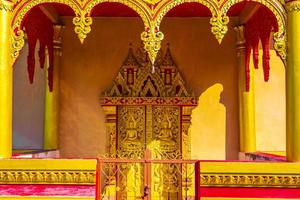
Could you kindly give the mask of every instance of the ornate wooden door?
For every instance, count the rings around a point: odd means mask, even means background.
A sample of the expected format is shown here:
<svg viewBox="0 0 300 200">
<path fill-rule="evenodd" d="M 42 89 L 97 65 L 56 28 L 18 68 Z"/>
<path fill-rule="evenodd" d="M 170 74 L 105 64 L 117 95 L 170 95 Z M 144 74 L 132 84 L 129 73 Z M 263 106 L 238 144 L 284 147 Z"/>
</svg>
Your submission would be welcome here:
<svg viewBox="0 0 300 200">
<path fill-rule="evenodd" d="M 144 153 L 146 149 L 150 149 L 152 153 L 152 159 L 164 159 L 168 160 L 173 159 L 181 159 L 181 106 L 167 106 L 147 105 L 145 106 L 118 106 L 117 148 L 118 152 L 117 156 L 120 158 L 130 158 L 135 159 L 144 158 Z M 149 185 L 151 192 L 152 199 L 179 199 L 181 188 L 181 181 L 180 177 L 181 167 L 175 164 L 152 164 L 151 182 Z M 144 186 L 143 182 L 143 167 L 139 164 L 130 165 L 123 165 L 123 168 L 118 180 L 122 190 L 122 196 L 126 195 L 126 200 L 130 197 L 134 198 L 143 194 L 143 190 Z"/>
<path fill-rule="evenodd" d="M 164 55 L 160 54 L 155 64 L 156 71 L 151 73 L 149 62 L 142 49 L 134 50 L 130 48 L 128 54 L 110 88 L 104 92 L 104 96 L 101 103 L 106 113 L 106 127 L 109 138 L 109 145 L 108 152 L 110 157 L 138 159 L 143 159 L 145 149 L 150 149 L 152 153 L 152 159 L 167 160 L 189 158 L 190 152 L 190 137 L 188 133 L 188 128 L 190 124 L 190 116 L 192 108 L 197 104 L 192 91 L 188 88 L 173 59 L 169 47 Z M 147 184 L 151 189 L 151 193 L 152 199 L 181 199 L 181 177 L 180 173 L 185 170 L 182 166 L 174 164 L 160 164 L 151 165 L 151 182 Z M 121 165 L 117 179 L 117 183 L 121 185 L 119 189 L 122 190 L 122 198 L 142 198 L 144 185 L 143 166 L 135 165 L 131 166 L 127 165 Z"/>
</svg>

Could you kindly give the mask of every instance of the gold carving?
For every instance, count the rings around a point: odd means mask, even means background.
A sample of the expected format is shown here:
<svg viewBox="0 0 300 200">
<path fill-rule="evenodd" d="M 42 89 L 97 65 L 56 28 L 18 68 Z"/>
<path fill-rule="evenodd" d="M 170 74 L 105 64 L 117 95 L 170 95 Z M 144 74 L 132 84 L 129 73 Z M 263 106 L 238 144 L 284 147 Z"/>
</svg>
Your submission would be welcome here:
<svg viewBox="0 0 300 200">
<path fill-rule="evenodd" d="M 91 17 L 87 16 L 83 13 L 80 14 L 80 15 L 73 18 L 73 23 L 75 26 L 74 30 L 76 34 L 77 34 L 79 39 L 81 43 L 83 43 L 85 38 L 86 38 L 88 33 L 90 33 L 91 29 L 92 19 Z"/>
<path fill-rule="evenodd" d="M 168 107 L 162 106 L 153 106 L 153 133 L 152 140 L 154 140 L 158 143 L 159 147 L 159 154 L 157 154 L 154 150 L 154 157 L 156 158 L 171 159 L 175 159 L 179 157 L 173 157 L 175 151 L 180 150 L 180 144 L 181 146 L 180 137 L 180 107 L 178 106 L 173 106 L 175 107 L 169 106 Z M 164 157 L 162 157 L 158 155 L 162 153 Z"/>
<path fill-rule="evenodd" d="M 161 32 L 160 32 L 158 27 L 156 28 L 151 28 L 147 31 L 144 31 L 141 35 L 141 40 L 143 41 L 145 50 L 147 51 L 148 55 L 152 65 L 154 65 L 155 60 L 159 51 L 161 47 L 161 41 L 163 40 L 164 36 L 165 35 Z"/>
<path fill-rule="evenodd" d="M 287 2 L 286 5 L 286 10 L 289 12 L 299 12 L 300 10 L 300 1 L 298 0 L 294 0 L 296 1 Z"/>
<path fill-rule="evenodd" d="M 164 38 L 163 34 L 159 30 L 161 21 L 168 11 L 183 3 L 192 2 L 187 0 L 176 0 L 172 1 L 168 0 L 116 0 L 114 2 L 126 5 L 138 13 L 142 19 L 146 30 L 140 35 L 144 43 L 144 47 L 148 54 L 153 66 L 154 63 L 160 48 L 161 42 Z M 82 0 L 31 0 L 29 1 L 21 1 L 17 3 L 15 9 L 14 9 L 12 26 L 13 30 L 20 30 L 21 23 L 24 17 L 32 7 L 44 3 L 59 3 L 67 5 L 72 8 L 77 15 L 75 19 L 75 30 L 81 42 L 85 39 L 87 34 L 90 32 L 91 18 L 89 17 L 93 8 L 100 3 L 107 2 L 107 0 L 94 0 L 90 1 Z M 211 12 L 213 17 L 211 20 L 213 34 L 215 35 L 219 42 L 221 42 L 227 30 L 228 17 L 226 15 L 229 9 L 234 5 L 243 1 L 244 0 L 195 0 L 194 2 L 200 3 L 208 8 Z M 279 26 L 278 34 L 274 34 L 275 44 L 275 49 L 284 61 L 286 57 L 286 45 L 282 45 L 286 40 L 286 36 L 285 32 L 286 26 L 286 13 L 281 0 L 274 0 L 270 1 L 266 0 L 252 0 L 255 2 L 263 4 L 273 12 L 277 20 Z M 297 10 L 297 3 L 292 3 L 288 8 Z M 2 7 L 2 9 L 7 7 Z"/>
<path fill-rule="evenodd" d="M 295 187 L 299 188 L 300 186 L 300 176 L 298 175 L 291 175 L 271 174 L 273 175 L 267 174 L 202 174 L 200 175 L 201 179 L 201 186 L 214 187 Z"/>
<path fill-rule="evenodd" d="M 4 11 L 8 12 L 12 12 L 13 10 L 13 3 L 9 2 L 11 1 L 1 0 L 0 3 L 0 11 L 4 10 Z"/>
<path fill-rule="evenodd" d="M 13 59 L 13 64 L 19 55 L 20 51 L 23 47 L 25 42 L 24 39 L 24 35 L 25 37 L 24 31 L 20 30 L 19 30 L 15 33 L 13 33 L 12 40 L 12 53 L 11 55 Z"/>
<path fill-rule="evenodd" d="M 0 183 L 3 184 L 58 184 L 71 184 L 90 185 L 94 185 L 95 181 L 95 171 L 12 171 L 6 170 L 4 171 L 0 171 Z"/>
<path fill-rule="evenodd" d="M 287 41 L 286 41 L 287 39 L 285 33 L 284 33 L 276 32 L 278 33 L 274 33 L 273 37 L 274 41 L 274 48 L 286 66 L 287 59 L 286 61 L 287 57 L 286 46 Z"/>
<path fill-rule="evenodd" d="M 137 53 L 136 54 L 130 46 L 128 54 L 122 65 L 120 70 L 112 85 L 108 90 L 104 92 L 104 102 L 110 102 L 115 105 L 146 104 L 158 104 L 173 105 L 179 102 L 178 105 L 195 103 L 193 96 L 194 96 L 193 92 L 187 87 L 184 80 L 178 70 L 173 58 L 169 46 L 164 55 L 161 50 L 159 53 L 159 59 L 155 62 L 157 70 L 153 74 L 149 69 L 150 63 L 147 58 L 145 51 L 141 48 L 136 49 Z M 155 97 L 164 97 L 162 98 L 153 98 Z"/>
<path fill-rule="evenodd" d="M 77 1 L 69 0 L 33 0 L 29 1 L 20 1 L 20 3 L 16 4 L 16 6 L 14 9 L 12 25 L 13 30 L 21 30 L 21 23 L 28 12 L 34 7 L 41 4 L 46 3 L 57 3 L 66 5 L 70 7 L 76 13 L 80 13 L 81 11 L 80 7 L 77 6 L 79 5 L 75 2 Z"/>
<path fill-rule="evenodd" d="M 151 5 L 154 5 L 163 0 L 142 0 L 145 2 Z"/>
<path fill-rule="evenodd" d="M 210 23 L 212 26 L 211 31 L 215 36 L 219 43 L 220 45 L 222 41 L 222 40 L 226 33 L 227 33 L 228 29 L 227 25 L 229 21 L 229 17 L 224 14 L 219 14 L 214 16 L 210 19 Z"/>
<path fill-rule="evenodd" d="M 118 143 L 117 141 L 118 146 L 117 148 L 122 155 L 122 157 L 133 158 L 143 158 L 143 152 L 145 148 L 145 136 L 144 138 L 145 132 L 145 111 L 143 106 L 119 106 L 118 109 Z"/>
<path fill-rule="evenodd" d="M 187 131 L 189 124 L 185 121 L 191 119 L 181 115 L 192 112 L 190 108 L 181 109 L 183 105 L 195 105 L 195 99 L 192 92 L 186 87 L 185 82 L 178 70 L 172 56 L 169 47 L 164 55 L 160 49 L 155 63 L 157 68 L 153 74 L 149 69 L 150 63 L 147 55 L 142 48 L 138 48 L 135 53 L 131 46 L 119 72 L 112 85 L 104 94 L 106 95 L 101 102 L 107 114 L 107 120 L 113 112 L 108 112 L 113 106 L 117 107 L 117 142 L 109 141 L 113 144 L 117 143 L 117 151 L 115 156 L 119 158 L 144 158 L 144 152 L 146 148 L 151 150 L 153 159 L 181 159 L 182 155 L 181 142 L 183 131 Z M 184 178 L 183 172 L 192 174 L 192 170 L 177 164 L 154 164 L 151 169 L 152 171 L 152 178 L 151 187 L 155 188 L 151 193 L 152 197 L 161 199 L 176 198 L 181 194 L 181 182 L 184 179 L 187 190 L 191 187 L 191 178 Z M 118 170 L 115 174 L 119 189 L 120 198 L 129 198 L 133 196 L 140 198 L 141 191 L 143 191 L 143 166 L 140 164 L 129 164 L 121 164 L 106 171 Z M 183 118 L 185 124 L 183 130 L 181 125 Z M 134 188 L 138 194 L 133 194 Z M 108 180 L 115 180 L 111 176 Z M 183 149 L 189 151 L 190 147 Z M 190 144 L 186 142 L 183 144 Z M 109 184 L 105 186 L 108 188 Z"/>
</svg>

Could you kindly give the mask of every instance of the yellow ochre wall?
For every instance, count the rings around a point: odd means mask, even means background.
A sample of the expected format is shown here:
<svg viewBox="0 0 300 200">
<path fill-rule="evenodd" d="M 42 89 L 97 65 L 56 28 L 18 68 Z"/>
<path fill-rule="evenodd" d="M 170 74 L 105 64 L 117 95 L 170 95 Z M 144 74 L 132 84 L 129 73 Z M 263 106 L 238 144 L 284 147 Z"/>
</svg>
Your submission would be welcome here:
<svg viewBox="0 0 300 200">
<path fill-rule="evenodd" d="M 254 78 L 255 82 L 255 87 L 256 123 L 256 128 L 257 150 L 260 151 L 285 151 L 286 128 L 285 111 L 286 113 L 285 92 L 285 68 L 281 59 L 277 56 L 275 51 L 271 49 L 270 54 L 271 58 L 270 63 L 270 78 L 269 82 L 264 82 L 263 74 L 263 70 L 261 66 L 262 61 L 261 58 L 259 62 L 260 64 L 259 69 L 255 70 Z M 262 55 L 262 51 L 260 51 L 260 55 Z"/>
<path fill-rule="evenodd" d="M 140 45 L 140 34 L 143 30 L 142 22 L 135 18 L 97 18 L 93 20 L 92 30 L 82 46 L 73 30 L 72 18 L 63 18 L 66 27 L 64 34 L 61 73 L 60 125 L 60 148 L 62 157 L 91 157 L 105 153 L 106 138 L 104 123 L 104 115 L 99 103 L 100 94 L 107 88 L 115 77 L 128 52 L 128 45 L 131 41 L 135 46 Z M 238 154 L 238 110 L 236 54 L 235 49 L 235 34 L 232 29 L 226 35 L 220 47 L 210 30 L 209 18 L 168 18 L 162 22 L 161 30 L 165 35 L 163 49 L 165 49 L 166 43 L 170 43 L 173 56 L 186 81 L 193 89 L 197 97 L 201 96 L 204 102 L 209 102 L 201 107 L 203 117 L 199 117 L 201 130 L 194 130 L 192 134 L 192 146 L 193 156 L 203 159 L 226 159 L 236 159 Z M 214 90 L 215 85 L 224 88 L 216 93 L 207 93 L 208 90 Z M 208 123 L 202 123 L 203 118 Z M 212 105 L 216 106 L 216 109 Z"/>
</svg>

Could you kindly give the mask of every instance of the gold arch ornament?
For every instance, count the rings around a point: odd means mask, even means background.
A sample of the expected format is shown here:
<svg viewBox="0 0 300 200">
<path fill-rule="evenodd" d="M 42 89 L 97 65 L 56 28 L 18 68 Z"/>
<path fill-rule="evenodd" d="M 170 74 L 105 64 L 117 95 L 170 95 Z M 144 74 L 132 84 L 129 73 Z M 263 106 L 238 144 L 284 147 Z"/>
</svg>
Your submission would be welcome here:
<svg viewBox="0 0 300 200">
<path fill-rule="evenodd" d="M 13 12 L 12 25 L 11 23 L 13 33 L 12 34 L 12 53 L 11 53 L 13 61 L 14 62 L 19 55 L 20 50 L 23 48 L 25 41 L 24 43 L 25 34 L 21 27 L 21 25 L 25 17 L 30 11 L 33 7 L 46 3 L 57 3 L 69 6 L 75 13 L 77 16 L 78 14 L 76 13 L 80 13 L 81 8 L 80 7 L 75 1 L 71 0 L 33 0 L 29 1 L 21 1 L 15 5 L 15 7 Z"/>
<path fill-rule="evenodd" d="M 167 0 L 162 0 L 156 7 L 154 11 L 154 21 L 157 26 L 159 26 L 165 15 L 172 9 L 182 4 L 187 3 L 198 3 L 206 7 L 211 11 L 212 17 L 210 21 L 211 26 L 212 24 L 211 31 L 215 36 L 219 43 L 220 45 L 221 43 L 223 38 L 227 32 L 228 30 L 227 25 L 229 21 L 229 17 L 224 14 L 220 12 L 219 6 L 219 2 L 215 0 L 177 0 L 173 1 Z"/>
<path fill-rule="evenodd" d="M 286 66 L 287 51 L 286 48 L 287 37 L 286 39 L 287 16 L 286 11 L 284 7 L 284 1 L 280 0 L 251 0 L 251 2 L 255 2 L 260 4 L 266 7 L 273 13 L 276 18 L 278 25 L 278 30 L 277 32 L 273 34 L 274 44 L 274 48 Z M 221 12 L 225 14 L 228 12 L 231 7 L 235 5 L 244 1 L 245 0 L 224 0 L 224 4 L 221 8 Z"/>
<path fill-rule="evenodd" d="M 28 1 L 21 1 L 16 4 L 13 13 L 12 28 L 13 32 L 12 43 L 12 56 L 14 60 L 18 57 L 20 51 L 24 45 L 24 33 L 21 29 L 21 23 L 28 12 L 35 6 L 45 3 L 57 3 L 67 5 L 74 11 L 75 15 L 73 19 L 73 23 L 75 26 L 74 30 L 82 44 L 90 31 L 91 31 L 92 19 L 91 14 L 94 7 L 104 2 L 119 3 L 128 7 L 135 11 L 141 18 L 144 24 L 145 30 L 141 35 L 145 50 L 147 51 L 152 64 L 154 63 L 157 55 L 161 47 L 161 42 L 165 36 L 160 30 L 160 25 L 162 20 L 169 11 L 179 5 L 193 2 L 201 4 L 207 7 L 210 11 L 212 15 L 210 22 L 211 26 L 211 30 L 220 44 L 228 29 L 229 17 L 226 15 L 229 9 L 236 4 L 245 0 L 30 0 Z M 277 52 L 284 61 L 286 60 L 286 25 L 287 17 L 282 0 L 252 0 L 250 1 L 259 3 L 270 9 L 277 19 L 279 31 L 273 35 L 274 41 L 274 47 Z"/>
</svg>

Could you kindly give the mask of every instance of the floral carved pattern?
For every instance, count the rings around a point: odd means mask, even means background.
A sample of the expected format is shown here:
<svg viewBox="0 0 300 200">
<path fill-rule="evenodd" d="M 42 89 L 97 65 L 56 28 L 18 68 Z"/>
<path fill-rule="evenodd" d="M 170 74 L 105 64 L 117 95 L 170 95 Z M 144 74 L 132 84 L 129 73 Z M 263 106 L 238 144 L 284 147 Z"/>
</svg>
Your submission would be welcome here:
<svg viewBox="0 0 300 200">
<path fill-rule="evenodd" d="M 27 183 L 36 184 L 45 184 L 43 183 L 51 184 L 72 184 L 93 185 L 95 182 L 95 172 L 93 171 L 12 171 L 7 170 L 3 171 L 0 171 L 0 183 L 3 184 L 25 184 L 23 183 L 29 184 Z"/>
</svg>

